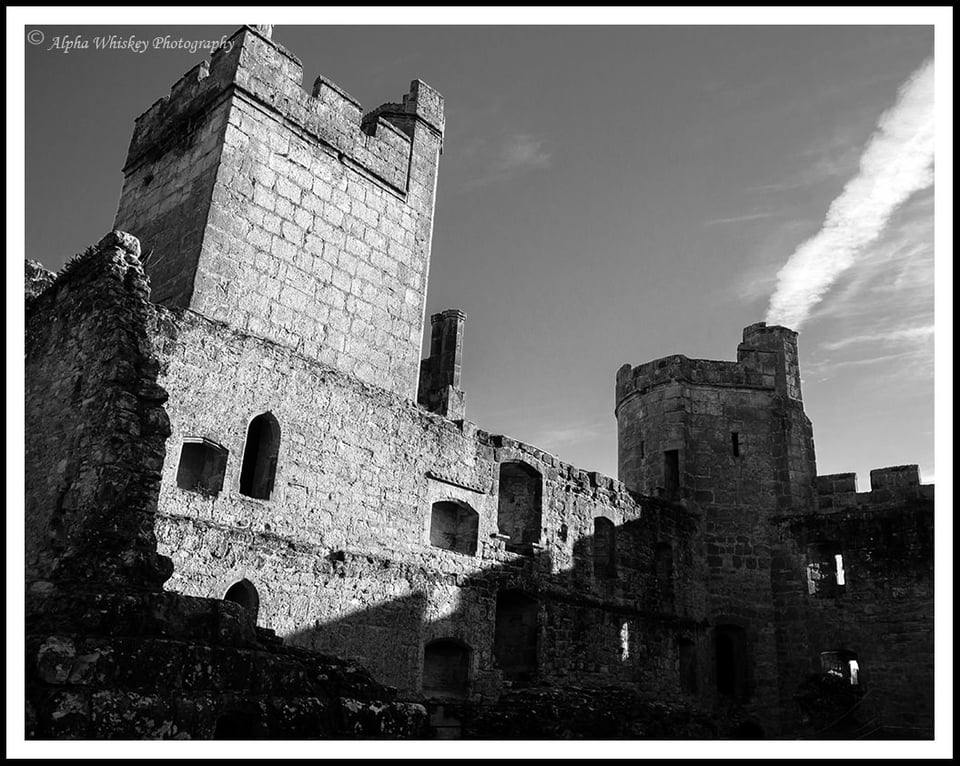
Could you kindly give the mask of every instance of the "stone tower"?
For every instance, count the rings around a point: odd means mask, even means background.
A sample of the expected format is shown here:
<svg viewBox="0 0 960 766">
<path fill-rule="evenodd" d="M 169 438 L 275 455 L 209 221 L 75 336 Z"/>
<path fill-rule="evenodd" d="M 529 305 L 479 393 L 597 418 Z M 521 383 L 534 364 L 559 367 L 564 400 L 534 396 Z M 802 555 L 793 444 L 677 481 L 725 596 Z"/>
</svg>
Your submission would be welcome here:
<svg viewBox="0 0 960 766">
<path fill-rule="evenodd" d="M 634 367 L 625 364 L 618 372 L 616 394 L 620 479 L 634 491 L 688 502 L 697 506 L 753 507 L 770 515 L 813 512 L 816 470 L 811 425 L 803 410 L 795 331 L 759 322 L 744 329 L 737 362 L 690 359 L 682 355 L 670 356 Z"/>
<path fill-rule="evenodd" d="M 291 347 L 306 356 L 411 399 L 416 399 L 438 161 L 444 127 L 443 98 L 419 79 L 398 103 L 387 103 L 365 114 L 351 96 L 325 78 L 318 78 L 310 95 L 301 88 L 301 61 L 269 38 L 270 27 L 242 27 L 227 43 L 173 86 L 172 91 L 138 118 L 123 172 L 125 177 L 115 227 L 139 237 L 156 302 L 192 310 L 244 332 Z"/>
<path fill-rule="evenodd" d="M 780 704 L 777 670 L 776 608 L 771 583 L 772 551 L 776 544 L 776 518 L 816 512 L 816 469 L 811 425 L 803 410 L 795 331 L 760 323 L 745 327 L 736 362 L 693 359 L 677 354 L 634 367 L 625 364 L 618 372 L 616 390 L 620 479 L 632 490 L 682 503 L 704 519 L 702 541 L 705 556 L 706 618 L 711 627 L 708 664 L 712 678 L 710 689 L 718 707 L 731 702 L 760 717 Z"/>
</svg>

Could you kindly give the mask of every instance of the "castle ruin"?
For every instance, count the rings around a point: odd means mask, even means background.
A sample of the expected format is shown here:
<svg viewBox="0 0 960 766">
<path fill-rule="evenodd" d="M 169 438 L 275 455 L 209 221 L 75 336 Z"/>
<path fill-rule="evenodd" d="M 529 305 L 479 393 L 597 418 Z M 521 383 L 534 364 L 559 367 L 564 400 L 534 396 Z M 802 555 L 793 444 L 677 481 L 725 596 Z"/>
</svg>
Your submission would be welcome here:
<svg viewBox="0 0 960 766">
<path fill-rule="evenodd" d="M 817 476 L 812 426 L 804 412 L 795 331 L 762 323 L 746 327 L 734 362 L 676 356 L 621 368 L 615 376 L 620 480 L 578 469 L 533 446 L 484 431 L 467 419 L 461 377 L 465 315 L 454 308 L 432 316 L 429 353 L 421 352 L 436 182 L 444 129 L 443 97 L 418 79 L 401 99 L 367 112 L 340 87 L 320 77 L 306 93 L 300 62 L 259 27 L 244 27 L 136 121 L 114 231 L 54 276 L 28 263 L 26 371 L 27 735 L 36 738 L 176 737 L 815 738 L 874 736 L 933 738 L 933 486 L 920 484 L 917 465 L 873 470 L 870 491 L 858 491 L 854 474 Z"/>
</svg>

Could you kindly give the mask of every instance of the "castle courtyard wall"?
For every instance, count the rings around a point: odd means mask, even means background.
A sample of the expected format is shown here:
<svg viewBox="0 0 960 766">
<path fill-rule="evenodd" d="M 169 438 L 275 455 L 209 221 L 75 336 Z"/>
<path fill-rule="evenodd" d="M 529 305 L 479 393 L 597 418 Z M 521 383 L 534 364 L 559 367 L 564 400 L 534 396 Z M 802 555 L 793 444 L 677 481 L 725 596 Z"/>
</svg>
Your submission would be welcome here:
<svg viewBox="0 0 960 766">
<path fill-rule="evenodd" d="M 419 691 L 425 643 L 438 638 L 457 638 L 473 650 L 472 688 L 479 694 L 494 695 L 501 681 L 492 653 L 497 592 L 514 589 L 533 594 L 541 603 L 537 666 L 541 678 L 642 682 L 653 693 L 679 694 L 675 656 L 679 621 L 690 631 L 703 612 L 703 594 L 689 565 L 696 555 L 689 536 L 696 522 L 679 509 L 651 500 L 645 505 L 608 477 L 581 471 L 540 450 L 478 430 L 468 421 L 452 421 L 427 412 L 407 400 L 313 361 L 284 346 L 244 334 L 189 312 L 161 312 L 156 339 L 172 423 L 159 499 L 158 546 L 176 565 L 170 587 L 187 594 L 222 597 L 235 581 L 253 582 L 260 595 L 260 623 L 302 645 L 359 659 L 383 682 Z M 543 477 L 540 542 L 521 552 L 508 551 L 497 524 L 500 465 L 520 461 Z M 241 494 L 240 471 L 249 421 L 267 411 L 278 420 L 281 434 L 274 493 L 268 501 Z M 205 438 L 228 450 L 222 491 L 214 495 L 177 487 L 177 475 L 184 438 Z M 457 502 L 479 514 L 476 555 L 440 549 L 430 543 L 431 507 L 438 502 Z M 617 529 L 614 573 L 594 564 L 594 518 L 606 517 Z M 657 543 L 671 548 L 669 574 L 654 562 Z"/>
</svg>

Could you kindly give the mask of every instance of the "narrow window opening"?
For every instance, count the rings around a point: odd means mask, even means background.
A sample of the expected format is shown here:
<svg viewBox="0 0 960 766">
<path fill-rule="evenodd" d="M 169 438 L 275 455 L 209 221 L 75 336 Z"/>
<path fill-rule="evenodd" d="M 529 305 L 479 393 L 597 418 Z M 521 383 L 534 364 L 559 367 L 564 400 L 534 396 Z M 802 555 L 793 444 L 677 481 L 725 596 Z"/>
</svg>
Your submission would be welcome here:
<svg viewBox="0 0 960 766">
<path fill-rule="evenodd" d="M 735 457 L 740 457 L 740 438 L 738 432 L 731 432 L 732 452 Z"/>
<path fill-rule="evenodd" d="M 479 516 L 473 509 L 456 502 L 444 501 L 433 504 L 431 512 L 430 542 L 433 546 L 469 555 L 475 555 L 477 549 Z"/>
<path fill-rule="evenodd" d="M 645 442 L 641 439 L 640 444 L 639 450 L 640 456 L 640 458 L 645 458 Z"/>
<path fill-rule="evenodd" d="M 679 450 L 669 450 L 664 452 L 664 487 L 667 497 L 673 497 L 678 493 L 680 486 L 679 461 Z"/>
<path fill-rule="evenodd" d="M 602 577 L 616 577 L 616 529 L 614 524 L 610 519 L 603 517 L 596 517 L 594 522 L 593 557 L 595 574 Z"/>
<path fill-rule="evenodd" d="M 280 433 L 279 423 L 270 412 L 256 416 L 251 422 L 248 429 L 240 480 L 240 493 L 249 497 L 268 500 L 273 492 L 279 449 Z"/>
<path fill-rule="evenodd" d="M 183 489 L 207 494 L 216 495 L 221 491 L 224 479 L 228 451 L 216 443 L 200 437 L 186 437 L 182 446 L 177 476 L 177 486 Z"/>
<path fill-rule="evenodd" d="M 533 551 L 532 544 L 539 544 L 541 539 L 542 476 L 537 471 L 523 463 L 515 462 L 501 464 L 499 483 L 498 510 L 498 531 L 509 539 L 506 545 L 507 550 L 532 555 Z"/>
<path fill-rule="evenodd" d="M 453 697 L 462 698 L 467 697 L 470 659 L 470 647 L 454 639 L 439 639 L 427 644 L 424 649 L 423 694 L 429 697 Z"/>
<path fill-rule="evenodd" d="M 254 622 L 256 622 L 258 615 L 260 600 L 256 587 L 250 581 L 243 579 L 230 587 L 224 596 L 224 600 L 231 601 L 238 604 L 246 610 L 251 616 Z"/>
<path fill-rule="evenodd" d="M 620 658 L 621 662 L 625 662 L 629 660 L 630 654 L 630 630 L 629 621 L 623 621 L 620 631 Z"/>
<path fill-rule="evenodd" d="M 845 586 L 845 574 L 843 566 L 843 561 L 842 554 L 835 554 L 835 560 L 836 582 L 839 586 Z"/>
</svg>

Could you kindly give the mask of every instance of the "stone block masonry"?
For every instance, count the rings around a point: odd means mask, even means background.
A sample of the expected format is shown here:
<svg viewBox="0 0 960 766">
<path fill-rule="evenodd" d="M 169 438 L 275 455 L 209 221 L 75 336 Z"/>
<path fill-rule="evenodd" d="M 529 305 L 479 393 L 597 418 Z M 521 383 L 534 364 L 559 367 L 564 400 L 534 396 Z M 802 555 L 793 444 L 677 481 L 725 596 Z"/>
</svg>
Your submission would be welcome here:
<svg viewBox="0 0 960 766">
<path fill-rule="evenodd" d="M 414 400 L 416 394 L 438 160 L 444 126 L 443 99 L 425 83 L 414 81 L 400 103 L 386 104 L 365 115 L 348 93 L 321 77 L 310 95 L 301 89 L 302 67 L 294 56 L 253 28 L 243 28 L 205 64 L 194 69 L 138 120 L 125 167 L 125 181 L 115 225 L 141 237 L 157 302 L 189 308 L 241 330 L 291 347 L 307 356 Z"/>
<path fill-rule="evenodd" d="M 645 679 L 646 693 L 678 698 L 682 691 L 672 662 L 648 666 L 646 644 L 661 646 L 668 657 L 679 633 L 693 636 L 704 598 L 690 568 L 696 553 L 687 541 L 697 522 L 678 509 L 651 500 L 643 506 L 615 480 L 582 471 L 534 448 L 425 411 L 412 402 L 308 358 L 283 345 L 247 335 L 186 310 L 162 310 L 156 337 L 163 384 L 174 393 L 168 403 L 173 429 L 166 458 L 157 529 L 161 550 L 174 559 L 175 571 L 170 586 L 189 595 L 222 597 L 235 582 L 250 581 L 259 593 L 259 620 L 295 644 L 357 658 L 380 680 L 412 693 L 421 693 L 425 646 L 435 640 L 457 640 L 470 651 L 469 694 L 488 699 L 496 697 L 503 678 L 493 655 L 498 592 L 519 589 L 540 599 L 538 678 L 575 678 L 590 686 L 617 678 Z M 277 419 L 280 435 L 274 490 L 267 499 L 244 495 L 241 482 L 250 421 L 266 411 Z M 505 470 L 521 464 L 536 485 L 540 513 L 530 539 L 514 549 L 501 533 L 504 510 L 516 504 L 503 496 Z M 227 452 L 221 490 L 212 494 L 177 486 L 183 445 L 205 438 Z M 439 546 L 431 531 L 436 504 L 453 504 L 475 520 L 476 547 L 466 551 Z M 596 564 L 592 540 L 598 517 L 618 526 L 613 572 Z M 654 565 L 658 544 L 672 550 L 677 569 Z M 668 589 L 675 589 L 677 598 L 661 598 Z"/>
<path fill-rule="evenodd" d="M 151 331 L 157 316 L 138 257 L 140 243 L 128 234 L 115 231 L 66 266 L 55 279 L 28 265 L 27 367 L 27 470 L 26 731 L 27 738 L 78 739 L 225 739 L 418 736 L 427 716 L 422 705 L 398 702 L 394 691 L 380 686 L 363 669 L 341 660 L 282 646 L 272 631 L 256 627 L 253 613 L 239 604 L 163 592 L 162 586 L 173 570 L 170 559 L 158 554 L 154 529 L 164 442 L 170 432 Z"/>
<path fill-rule="evenodd" d="M 531 737 L 930 737 L 933 717 L 933 487 L 920 485 L 916 465 L 874 470 L 869 492 L 858 492 L 853 474 L 817 476 L 812 426 L 803 409 L 796 332 L 760 323 L 745 327 L 735 362 L 669 357 L 619 369 L 616 390 L 620 481 L 579 469 L 533 446 L 484 431 L 465 418 L 462 384 L 464 314 L 454 308 L 433 316 L 429 355 L 420 352 L 437 168 L 444 127 L 443 98 L 418 79 L 400 100 L 365 113 L 343 89 L 321 77 L 305 93 L 300 61 L 270 39 L 269 27 L 244 27 L 136 121 L 116 221 L 135 235 L 114 231 L 55 276 L 28 262 L 25 277 L 27 305 L 27 729 L 29 737 Z"/>
</svg>

